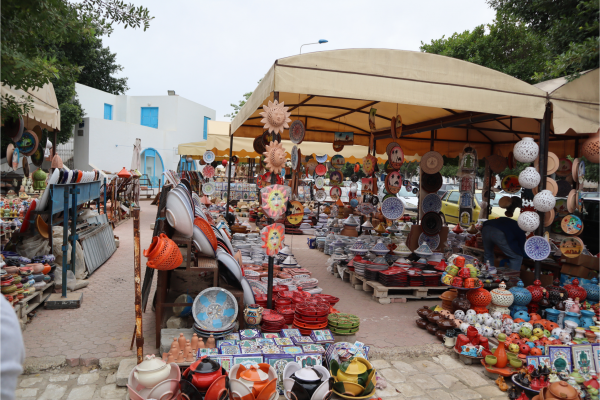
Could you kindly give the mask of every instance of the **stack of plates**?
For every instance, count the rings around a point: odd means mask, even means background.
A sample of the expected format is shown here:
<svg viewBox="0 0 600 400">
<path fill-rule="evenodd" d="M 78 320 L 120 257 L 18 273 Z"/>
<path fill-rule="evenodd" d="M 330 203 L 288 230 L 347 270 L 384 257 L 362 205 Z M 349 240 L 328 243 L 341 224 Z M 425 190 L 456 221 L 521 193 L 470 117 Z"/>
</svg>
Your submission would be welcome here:
<svg viewBox="0 0 600 400">
<path fill-rule="evenodd" d="M 294 279 L 294 284 L 295 282 L 296 286 L 302 288 L 303 290 L 310 289 L 317 287 L 318 283 L 318 280 L 314 278 L 305 278 L 301 279 Z"/>
<path fill-rule="evenodd" d="M 319 298 L 311 298 L 302 303 L 296 305 L 293 323 L 293 328 L 299 329 L 302 334 L 306 336 L 310 335 L 312 331 L 326 328 L 328 324 L 328 317 L 330 309 L 329 303 L 323 299 Z"/>
<path fill-rule="evenodd" d="M 290 325 L 292 324 L 294 320 L 295 310 L 295 305 L 285 305 L 279 306 L 276 308 L 278 313 L 280 313 L 284 317 L 286 325 Z"/>
<path fill-rule="evenodd" d="M 206 338 L 210 337 L 212 335 L 215 339 L 219 340 L 223 338 L 224 336 L 233 332 L 234 330 L 234 326 L 232 326 L 226 330 L 224 331 L 209 331 L 202 329 L 199 325 L 195 324 L 194 323 L 193 329 L 196 334 L 201 337 Z"/>
<path fill-rule="evenodd" d="M 389 267 L 387 264 L 375 263 L 368 261 L 364 261 L 360 262 L 358 261 L 354 261 L 353 265 L 355 273 L 360 276 L 364 276 L 364 272 L 366 268 L 373 270 L 383 271 L 388 269 Z"/>
<path fill-rule="evenodd" d="M 424 285 L 427 286 L 440 286 L 441 273 L 429 271 L 424 271 L 423 275 L 422 275 L 424 279 Z"/>
<path fill-rule="evenodd" d="M 364 276 L 366 280 L 371 281 L 377 281 L 378 277 L 378 275 L 380 271 L 375 269 L 368 268 L 364 270 Z"/>
<path fill-rule="evenodd" d="M 258 281 L 260 278 L 260 273 L 253 270 L 248 269 L 244 269 L 244 273 L 247 280 L 252 281 Z"/>
<path fill-rule="evenodd" d="M 378 275 L 378 282 L 387 287 L 403 287 L 408 286 L 408 275 L 406 271 L 398 269 L 394 269 L 390 269 L 385 271 L 380 271 Z"/>
<path fill-rule="evenodd" d="M 360 320 L 357 316 L 351 314 L 341 313 L 336 313 L 328 315 L 328 327 L 334 334 L 343 335 L 350 335 L 355 333 L 359 330 Z"/>
<path fill-rule="evenodd" d="M 286 328 L 286 322 L 284 316 L 276 312 L 271 310 L 265 309 L 262 316 L 261 327 L 262 332 L 271 333 L 277 333 Z"/>
<path fill-rule="evenodd" d="M 410 274 L 408 275 L 409 279 L 409 286 L 425 286 L 424 283 L 424 278 L 423 276 L 419 274 L 411 275 Z"/>
</svg>

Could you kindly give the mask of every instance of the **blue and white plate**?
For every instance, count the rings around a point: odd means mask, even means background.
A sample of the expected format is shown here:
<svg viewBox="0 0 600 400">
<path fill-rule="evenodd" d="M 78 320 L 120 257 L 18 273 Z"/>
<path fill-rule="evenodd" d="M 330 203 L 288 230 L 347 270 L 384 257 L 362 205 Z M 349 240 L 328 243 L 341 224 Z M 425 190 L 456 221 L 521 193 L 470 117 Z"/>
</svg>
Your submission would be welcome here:
<svg viewBox="0 0 600 400">
<path fill-rule="evenodd" d="M 203 156 L 203 160 L 207 163 L 212 163 L 215 159 L 215 154 L 211 151 L 206 151 Z"/>
<path fill-rule="evenodd" d="M 392 220 L 396 220 L 402 216 L 404 212 L 404 204 L 402 200 L 397 197 L 389 197 L 382 202 L 381 207 L 381 211 L 385 218 Z"/>
<path fill-rule="evenodd" d="M 207 182 L 202 185 L 202 189 L 203 193 L 204 194 L 208 196 L 212 195 L 215 191 L 215 186 L 214 182 Z"/>
<path fill-rule="evenodd" d="M 551 247 L 548 241 L 544 237 L 538 236 L 533 236 L 527 240 L 525 244 L 525 252 L 531 259 L 536 260 L 544 260 L 549 256 L 551 251 Z"/>
<path fill-rule="evenodd" d="M 238 307 L 237 301 L 229 291 L 221 288 L 212 287 L 202 291 L 195 299 L 192 308 L 193 317 L 197 325 L 202 329 L 208 331 L 224 331 L 233 325 L 237 321 Z"/>
<path fill-rule="evenodd" d="M 422 202 L 422 209 L 423 213 L 432 212 L 440 212 L 441 210 L 442 205 L 441 198 L 436 194 L 438 193 L 431 193 L 426 196 L 425 197 Z"/>
<path fill-rule="evenodd" d="M 328 158 L 327 154 L 320 156 L 316 156 L 316 160 L 320 163 L 322 164 L 326 162 Z"/>
<path fill-rule="evenodd" d="M 433 250 L 437 249 L 440 243 L 440 235 L 438 234 L 431 236 L 426 235 L 425 233 L 421 233 L 420 237 L 419 235 L 418 243 L 420 247 L 423 243 L 426 243 L 429 247 L 429 248 Z"/>
</svg>

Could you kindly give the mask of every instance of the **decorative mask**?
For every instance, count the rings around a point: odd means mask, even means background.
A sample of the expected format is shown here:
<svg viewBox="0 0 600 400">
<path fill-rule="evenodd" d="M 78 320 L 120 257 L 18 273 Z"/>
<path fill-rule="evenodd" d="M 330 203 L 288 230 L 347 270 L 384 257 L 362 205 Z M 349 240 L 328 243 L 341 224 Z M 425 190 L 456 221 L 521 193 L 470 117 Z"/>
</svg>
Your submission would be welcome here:
<svg viewBox="0 0 600 400">
<path fill-rule="evenodd" d="M 266 226 L 261 234 L 261 238 L 263 242 L 262 247 L 266 249 L 267 256 L 273 256 L 277 254 L 282 247 L 283 242 L 285 237 L 284 235 L 285 229 L 282 224 L 271 224 L 273 225 Z"/>
<path fill-rule="evenodd" d="M 288 107 L 284 107 L 284 102 L 279 103 L 276 99 L 274 102 L 269 101 L 267 105 L 263 105 L 264 111 L 259 114 L 264 118 L 260 121 L 264 124 L 264 129 L 275 133 L 279 132 L 283 133 L 284 129 L 289 127 L 288 123 L 291 122 L 290 116 L 292 112 L 288 112 Z"/>
<path fill-rule="evenodd" d="M 267 145 L 266 146 L 266 151 L 263 153 L 265 157 L 266 167 L 268 170 L 274 173 L 279 174 L 284 166 L 286 159 L 286 154 L 285 150 L 280 142 L 274 141 Z"/>
<path fill-rule="evenodd" d="M 281 185 L 272 185 L 263 189 L 261 194 L 263 203 L 262 208 L 267 216 L 273 219 L 277 219 L 285 212 L 288 199 L 289 187 Z"/>
</svg>

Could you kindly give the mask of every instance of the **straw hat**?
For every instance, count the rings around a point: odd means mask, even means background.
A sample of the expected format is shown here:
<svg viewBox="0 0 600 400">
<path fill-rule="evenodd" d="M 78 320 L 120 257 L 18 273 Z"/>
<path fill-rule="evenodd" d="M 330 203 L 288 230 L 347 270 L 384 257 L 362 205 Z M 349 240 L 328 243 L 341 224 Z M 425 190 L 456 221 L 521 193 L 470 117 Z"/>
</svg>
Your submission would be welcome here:
<svg viewBox="0 0 600 400">
<path fill-rule="evenodd" d="M 6 157 L 8 165 L 12 168 L 12 161 L 15 148 L 15 146 L 11 143 L 9 143 L 6 150 Z"/>
<path fill-rule="evenodd" d="M 63 162 L 61 158 L 58 154 L 55 154 L 52 160 L 51 167 L 52 168 L 63 168 Z"/>
<path fill-rule="evenodd" d="M 440 153 L 434 151 L 430 151 L 425 153 L 421 159 L 420 166 L 421 170 L 426 173 L 430 174 L 434 174 L 440 171 L 443 166 L 443 159 Z"/>
</svg>

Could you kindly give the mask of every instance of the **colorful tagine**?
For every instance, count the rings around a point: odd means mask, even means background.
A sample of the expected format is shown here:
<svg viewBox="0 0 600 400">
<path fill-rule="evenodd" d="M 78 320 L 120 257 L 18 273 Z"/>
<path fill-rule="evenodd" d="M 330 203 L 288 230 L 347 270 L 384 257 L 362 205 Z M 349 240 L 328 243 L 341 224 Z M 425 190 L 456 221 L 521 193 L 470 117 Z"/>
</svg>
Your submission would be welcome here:
<svg viewBox="0 0 600 400">
<path fill-rule="evenodd" d="M 531 302 L 532 298 L 532 294 L 524 287 L 524 284 L 520 279 L 517 285 L 508 290 L 513 294 L 514 300 L 513 305 L 511 309 L 511 315 L 513 318 L 515 313 L 519 311 L 527 311 L 527 305 Z"/>
<path fill-rule="evenodd" d="M 559 303 L 561 299 L 560 295 L 561 293 L 565 295 L 567 294 L 567 290 L 560 285 L 560 280 L 558 279 L 554 279 L 553 284 L 554 285 L 547 286 L 546 289 L 548 291 L 550 303 L 554 306 L 555 306 Z"/>
</svg>

